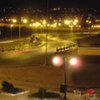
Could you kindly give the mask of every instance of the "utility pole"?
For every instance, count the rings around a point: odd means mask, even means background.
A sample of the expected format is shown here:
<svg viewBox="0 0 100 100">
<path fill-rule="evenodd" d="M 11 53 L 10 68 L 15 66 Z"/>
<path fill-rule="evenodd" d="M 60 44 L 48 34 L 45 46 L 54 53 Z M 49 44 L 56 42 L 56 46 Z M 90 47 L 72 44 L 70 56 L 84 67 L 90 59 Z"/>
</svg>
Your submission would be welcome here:
<svg viewBox="0 0 100 100">
<path fill-rule="evenodd" d="M 67 76 L 66 78 L 67 73 L 66 70 L 67 72 L 68 66 L 66 66 L 67 62 L 66 64 L 66 58 L 64 56 L 64 84 L 65 88 L 64 95 L 64 100 L 67 100 Z M 66 67 L 67 67 L 67 68 L 66 69 Z"/>
<path fill-rule="evenodd" d="M 45 54 L 45 64 L 47 67 L 47 61 L 48 57 L 46 56 L 48 56 L 47 52 L 48 48 L 47 49 L 48 45 L 48 33 L 46 31 L 46 41 Z M 49 1 L 47 0 L 46 4 L 47 6 L 46 13 L 47 11 L 47 21 L 48 19 L 48 11 L 49 5 Z M 47 26 L 46 25 L 46 27 L 47 27 Z"/>
</svg>

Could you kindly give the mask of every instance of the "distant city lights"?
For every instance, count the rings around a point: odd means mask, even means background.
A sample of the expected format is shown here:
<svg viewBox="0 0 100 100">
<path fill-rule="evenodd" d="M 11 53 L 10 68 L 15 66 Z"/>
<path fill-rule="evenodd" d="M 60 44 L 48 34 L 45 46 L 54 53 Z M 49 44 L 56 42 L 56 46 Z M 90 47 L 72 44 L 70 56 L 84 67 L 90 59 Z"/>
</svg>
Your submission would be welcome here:
<svg viewBox="0 0 100 100">
<path fill-rule="evenodd" d="M 9 18 L 7 20 L 7 18 L 5 19 L 1 18 L 0 20 L 2 24 L 1 25 L 9 26 L 11 27 L 15 26 L 18 27 L 20 22 L 20 27 L 22 24 L 22 27 L 26 27 L 37 28 L 42 28 L 40 29 L 45 28 L 49 28 L 47 29 L 51 28 L 55 29 L 60 28 L 58 29 L 62 28 L 67 30 L 67 29 L 71 31 L 76 30 L 74 29 L 78 30 L 76 29 L 82 29 L 83 27 L 84 26 L 86 26 L 87 29 L 92 29 L 90 30 L 95 29 L 100 29 L 100 19 L 98 18 L 93 21 L 93 20 L 89 18 L 91 17 L 87 18 L 84 22 L 84 25 L 83 24 L 82 20 L 78 17 L 71 17 L 70 19 L 70 17 L 63 19 L 64 18 L 54 19 L 50 17 L 51 18 L 47 20 L 47 19 L 44 18 L 40 19 L 42 18 L 38 19 L 30 19 L 26 17 L 22 17 L 18 19 L 17 18 L 17 17 L 13 18 Z"/>
</svg>

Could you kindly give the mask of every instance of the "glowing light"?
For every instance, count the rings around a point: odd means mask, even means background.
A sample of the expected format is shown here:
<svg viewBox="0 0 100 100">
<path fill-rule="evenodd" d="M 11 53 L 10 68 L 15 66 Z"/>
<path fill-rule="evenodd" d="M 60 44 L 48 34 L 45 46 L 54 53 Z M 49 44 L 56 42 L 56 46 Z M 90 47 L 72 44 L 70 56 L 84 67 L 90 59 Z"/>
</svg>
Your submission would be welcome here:
<svg viewBox="0 0 100 100">
<path fill-rule="evenodd" d="M 28 23 L 28 19 L 22 19 L 23 24 L 24 23 Z"/>
<path fill-rule="evenodd" d="M 68 25 L 72 22 L 70 20 L 64 20 L 64 24 Z"/>
<path fill-rule="evenodd" d="M 42 27 L 41 23 L 37 22 L 36 22 L 31 25 L 36 28 L 38 27 Z"/>
<path fill-rule="evenodd" d="M 53 58 L 52 61 L 53 65 L 57 67 L 61 67 L 64 63 L 63 58 L 59 56 L 57 56 Z"/>
<path fill-rule="evenodd" d="M 32 27 L 32 24 L 29 24 L 30 27 Z"/>
<path fill-rule="evenodd" d="M 12 22 L 15 23 L 17 22 L 17 19 L 14 18 L 13 20 L 12 18 Z"/>
<path fill-rule="evenodd" d="M 13 27 L 15 25 L 11 24 L 10 27 Z"/>
<path fill-rule="evenodd" d="M 80 58 L 76 57 L 72 58 L 69 60 L 70 67 L 74 68 L 75 69 L 80 69 L 82 64 L 82 60 L 81 62 Z"/>
<path fill-rule="evenodd" d="M 42 22 L 43 25 L 46 25 L 47 23 L 48 22 L 44 19 Z"/>
<path fill-rule="evenodd" d="M 76 65 L 78 62 L 79 61 L 75 58 L 71 58 L 69 62 L 71 65 Z"/>
<path fill-rule="evenodd" d="M 74 22 L 78 23 L 78 19 L 75 19 Z"/>
<path fill-rule="evenodd" d="M 58 23 L 58 26 L 61 26 L 61 23 Z"/>
<path fill-rule="evenodd" d="M 47 24 L 48 27 L 50 27 L 50 24 Z"/>
<path fill-rule="evenodd" d="M 56 22 L 52 24 L 51 23 L 51 27 L 56 28 L 57 27 L 57 23 Z"/>
</svg>

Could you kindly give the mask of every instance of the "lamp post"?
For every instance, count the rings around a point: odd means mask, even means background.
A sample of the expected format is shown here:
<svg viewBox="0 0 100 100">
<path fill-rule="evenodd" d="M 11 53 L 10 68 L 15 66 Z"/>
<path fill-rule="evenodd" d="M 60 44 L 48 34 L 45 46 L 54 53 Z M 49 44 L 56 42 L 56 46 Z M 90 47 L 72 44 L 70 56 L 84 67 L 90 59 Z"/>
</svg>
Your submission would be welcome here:
<svg viewBox="0 0 100 100">
<path fill-rule="evenodd" d="M 47 51 L 48 47 L 47 49 L 48 45 L 48 33 L 46 33 L 46 41 L 45 54 L 45 65 L 47 65 Z M 47 18 L 48 20 L 48 16 L 49 4 L 49 0 L 47 0 L 46 3 L 47 11 L 46 9 L 47 14 Z M 47 27 L 47 23 L 45 23 L 46 25 L 46 29 Z"/>
<path fill-rule="evenodd" d="M 21 36 L 21 30 L 22 24 L 27 24 L 28 23 L 28 19 L 26 18 L 22 18 L 19 22 L 16 18 L 12 18 L 11 20 L 13 24 L 16 24 L 18 21 L 18 37 L 20 40 Z M 12 28 L 13 26 L 14 25 L 9 26 Z"/>
<path fill-rule="evenodd" d="M 19 40 L 21 37 L 21 29 L 22 25 L 20 24 L 27 24 L 28 23 L 28 19 L 24 18 L 22 20 L 21 18 L 21 22 L 20 20 L 18 27 L 19 25 Z"/>
<path fill-rule="evenodd" d="M 67 72 L 68 72 L 66 67 L 67 65 L 66 66 L 67 62 L 66 64 L 66 58 L 64 56 L 64 85 L 65 89 L 64 94 L 64 99 L 66 100 L 67 98 L 67 80 L 68 82 L 67 75 L 68 75 Z"/>
<path fill-rule="evenodd" d="M 18 26 L 18 37 L 20 40 L 21 34 L 21 26 L 19 21 Z"/>
<path fill-rule="evenodd" d="M 75 27 L 78 23 L 80 21 L 77 19 L 73 19 L 75 20 L 69 19 L 71 20 L 64 20 L 64 24 L 68 26 L 70 29 L 71 34 L 73 31 L 74 25 Z"/>
<path fill-rule="evenodd" d="M 11 40 L 12 38 L 12 28 L 15 26 L 12 24 L 10 25 L 11 35 Z"/>
<path fill-rule="evenodd" d="M 68 99 L 67 98 L 67 80 L 68 82 L 67 75 L 68 75 L 67 72 L 68 72 L 67 69 L 68 66 L 66 65 L 67 63 L 66 62 L 66 58 L 64 56 L 64 58 L 60 56 L 55 56 L 52 60 L 53 65 L 57 67 L 59 67 L 63 66 L 64 70 L 64 81 L 63 90 L 61 90 L 64 94 L 64 100 Z M 67 67 L 66 68 L 66 66 L 67 66 Z"/>
<path fill-rule="evenodd" d="M 68 78 L 68 68 L 69 64 L 73 66 L 77 65 L 78 61 L 77 58 L 66 59 L 66 57 L 56 56 L 52 59 L 52 62 L 54 66 L 59 67 L 63 66 L 64 68 L 64 83 L 62 92 L 64 93 L 64 98 L 63 96 L 64 100 L 67 100 L 67 92 Z"/>
<path fill-rule="evenodd" d="M 12 24 L 10 25 L 11 35 L 11 40 L 12 38 L 12 30 L 13 26 L 17 23 L 17 19 L 16 18 L 12 18 L 11 20 Z"/>
<path fill-rule="evenodd" d="M 47 49 L 48 43 L 48 34 L 46 32 L 45 37 L 45 65 L 47 65 L 47 51 L 48 47 Z M 45 18 L 42 22 L 44 28 L 47 28 L 47 20 Z"/>
<path fill-rule="evenodd" d="M 47 65 L 47 52 L 48 40 L 48 34 L 46 32 L 46 42 L 45 53 L 45 65 Z"/>
</svg>

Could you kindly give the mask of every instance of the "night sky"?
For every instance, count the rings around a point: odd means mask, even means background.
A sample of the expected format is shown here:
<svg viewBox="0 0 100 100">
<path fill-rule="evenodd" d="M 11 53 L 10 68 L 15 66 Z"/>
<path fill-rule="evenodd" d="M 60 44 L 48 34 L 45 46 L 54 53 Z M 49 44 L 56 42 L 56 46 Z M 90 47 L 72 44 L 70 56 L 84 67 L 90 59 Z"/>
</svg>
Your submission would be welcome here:
<svg viewBox="0 0 100 100">
<path fill-rule="evenodd" d="M 45 8 L 47 3 L 47 1 L 48 1 L 49 7 L 49 8 L 56 7 L 67 7 L 65 8 L 73 7 L 74 8 L 75 7 L 80 8 L 78 7 L 87 8 L 99 8 L 100 6 L 100 0 L 5 0 L 0 0 L 0 8 L 4 8 L 7 7 L 5 8 L 10 7 L 15 7 L 30 8 L 28 7 L 35 8 Z"/>
</svg>

